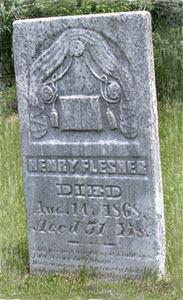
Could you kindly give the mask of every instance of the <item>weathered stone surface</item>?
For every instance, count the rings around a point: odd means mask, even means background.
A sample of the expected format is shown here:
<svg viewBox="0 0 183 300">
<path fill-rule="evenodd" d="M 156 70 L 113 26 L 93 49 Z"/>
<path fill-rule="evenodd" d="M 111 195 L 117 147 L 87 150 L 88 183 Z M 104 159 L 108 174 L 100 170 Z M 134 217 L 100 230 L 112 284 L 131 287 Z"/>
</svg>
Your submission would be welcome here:
<svg viewBox="0 0 183 300">
<path fill-rule="evenodd" d="M 26 204 L 29 248 L 31 273 L 51 272 L 56 273 L 63 269 L 74 271 L 84 264 L 107 276 L 139 276 L 145 269 L 164 273 L 165 250 L 163 205 L 157 122 L 156 100 L 151 31 L 151 22 L 149 13 L 145 12 L 126 13 L 41 19 L 18 21 L 14 23 L 14 50 L 19 108 L 24 184 Z"/>
</svg>

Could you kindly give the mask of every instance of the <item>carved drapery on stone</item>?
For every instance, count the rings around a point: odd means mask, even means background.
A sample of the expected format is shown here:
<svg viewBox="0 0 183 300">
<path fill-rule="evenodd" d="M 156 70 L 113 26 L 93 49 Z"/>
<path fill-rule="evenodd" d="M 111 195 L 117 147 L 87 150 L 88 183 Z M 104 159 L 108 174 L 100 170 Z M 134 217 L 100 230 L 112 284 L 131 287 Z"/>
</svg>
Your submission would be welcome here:
<svg viewBox="0 0 183 300">
<path fill-rule="evenodd" d="M 129 63 L 124 54 L 121 59 L 120 55 L 114 54 L 114 47 L 110 47 L 112 42 L 107 42 L 102 35 L 90 30 L 80 29 L 68 29 L 62 33 L 58 39 L 42 54 L 37 58 L 31 67 L 30 76 L 29 104 L 30 114 L 30 130 L 33 137 L 38 139 L 47 134 L 49 127 L 58 128 L 62 130 L 78 130 L 82 131 L 91 130 L 103 130 L 102 117 L 100 112 L 101 106 L 105 104 L 105 115 L 109 130 L 118 130 L 127 138 L 135 138 L 137 135 L 137 123 L 135 114 L 136 104 L 132 96 L 133 84 L 132 76 L 130 73 Z M 75 64 L 76 73 L 81 73 L 80 66 L 85 66 L 90 76 L 93 76 L 98 83 L 98 90 L 94 92 L 86 92 L 83 87 L 85 83 L 80 88 L 79 94 L 72 91 L 67 95 L 62 93 L 59 85 L 69 73 L 73 74 L 72 67 Z M 45 111 L 48 106 L 52 108 L 47 116 Z M 61 107 L 58 112 L 58 102 L 61 102 Z M 80 59 L 81 63 L 79 68 L 77 64 Z M 72 82 L 69 83 L 72 90 Z"/>
</svg>

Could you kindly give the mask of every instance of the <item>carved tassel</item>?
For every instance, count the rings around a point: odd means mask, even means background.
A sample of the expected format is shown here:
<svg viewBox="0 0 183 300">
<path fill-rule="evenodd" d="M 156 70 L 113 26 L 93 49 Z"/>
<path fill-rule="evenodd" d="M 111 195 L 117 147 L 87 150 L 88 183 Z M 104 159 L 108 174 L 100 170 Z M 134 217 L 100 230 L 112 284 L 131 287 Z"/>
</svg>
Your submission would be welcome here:
<svg viewBox="0 0 183 300">
<path fill-rule="evenodd" d="M 116 119 L 112 111 L 108 108 L 107 107 L 107 111 L 106 114 L 109 125 L 109 127 L 112 131 L 112 129 L 117 129 L 117 124 Z"/>
<path fill-rule="evenodd" d="M 51 126 L 53 128 L 58 128 L 59 127 L 58 122 L 58 114 L 56 109 L 52 109 L 50 116 Z"/>
</svg>

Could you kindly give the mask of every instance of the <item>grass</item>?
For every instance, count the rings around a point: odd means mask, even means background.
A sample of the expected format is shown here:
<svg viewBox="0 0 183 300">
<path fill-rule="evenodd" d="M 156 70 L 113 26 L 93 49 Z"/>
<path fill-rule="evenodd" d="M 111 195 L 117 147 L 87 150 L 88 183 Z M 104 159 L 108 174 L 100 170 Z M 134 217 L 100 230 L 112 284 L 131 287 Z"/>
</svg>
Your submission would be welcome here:
<svg viewBox="0 0 183 300">
<path fill-rule="evenodd" d="M 21 170 L 20 147 L 18 127 L 18 120 L 16 115 L 6 118 L 0 120 L 0 229 L 0 254 L 2 271 L 0 274 L 0 299 L 25 299 L 29 300 L 34 299 L 38 300 L 43 299 L 64 299 L 69 300 L 106 299 L 115 300 L 119 299 L 132 300 L 183 300 L 183 239 L 182 235 L 183 223 L 183 126 L 183 103 L 175 102 L 173 106 L 165 103 L 159 105 L 159 123 L 164 192 L 167 247 L 167 259 L 166 263 L 167 271 L 167 277 L 159 281 L 155 277 L 142 282 L 138 282 L 128 279 L 123 282 L 103 283 L 89 274 L 86 268 L 81 269 L 77 274 L 72 274 L 48 275 L 36 277 L 28 274 L 28 256 L 27 247 L 26 224 Z"/>
<path fill-rule="evenodd" d="M 163 178 L 164 197 L 166 226 L 167 248 L 167 271 L 176 284 L 178 291 L 183 294 L 183 236 L 182 232 L 183 226 L 183 103 L 176 103 L 173 105 L 164 104 L 159 107 L 159 128 L 160 134 L 161 154 Z"/>
<path fill-rule="evenodd" d="M 16 89 L 15 84 L 12 84 L 12 86 L 5 89 L 0 90 L 0 115 L 4 114 L 2 115 L 8 116 L 12 115 L 12 113 L 17 111 L 17 106 Z"/>
</svg>

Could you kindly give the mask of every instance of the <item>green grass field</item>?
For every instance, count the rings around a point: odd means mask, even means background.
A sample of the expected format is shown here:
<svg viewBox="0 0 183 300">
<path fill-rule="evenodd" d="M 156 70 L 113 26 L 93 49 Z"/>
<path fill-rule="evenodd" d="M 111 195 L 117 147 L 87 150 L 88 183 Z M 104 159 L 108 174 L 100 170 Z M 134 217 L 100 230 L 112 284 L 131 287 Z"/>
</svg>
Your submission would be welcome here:
<svg viewBox="0 0 183 300">
<path fill-rule="evenodd" d="M 159 281 L 155 278 L 148 279 L 141 282 L 135 282 L 129 278 L 123 282 L 103 283 L 98 279 L 94 278 L 84 266 L 77 274 L 61 274 L 60 276 L 50 275 L 37 277 L 28 275 L 28 260 L 25 211 L 21 169 L 20 146 L 18 127 L 18 120 L 16 115 L 0 120 L 0 259 L 1 263 L 0 284 L 0 299 L 18 299 L 37 300 L 41 299 L 48 300 L 64 299 L 68 300 L 107 299 L 115 300 L 119 299 L 130 300 L 156 300 L 179 300 L 183 299 L 183 198 L 183 104 L 175 102 L 173 106 L 166 104 L 159 105 L 159 125 L 161 149 L 165 210 L 167 258 L 166 262 L 167 274 L 166 278 Z"/>
</svg>

